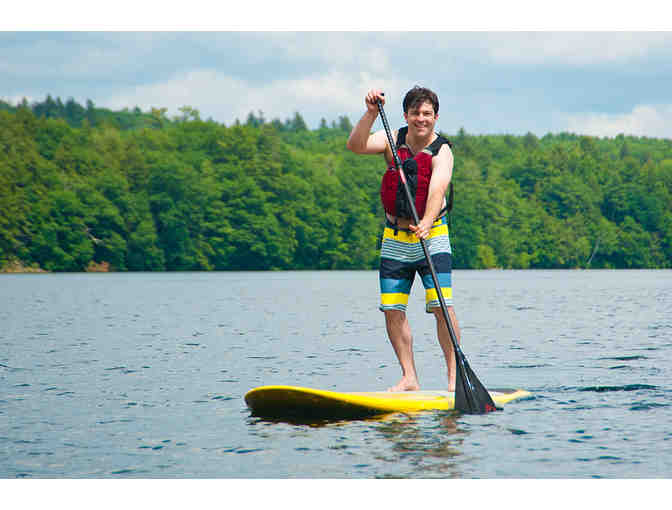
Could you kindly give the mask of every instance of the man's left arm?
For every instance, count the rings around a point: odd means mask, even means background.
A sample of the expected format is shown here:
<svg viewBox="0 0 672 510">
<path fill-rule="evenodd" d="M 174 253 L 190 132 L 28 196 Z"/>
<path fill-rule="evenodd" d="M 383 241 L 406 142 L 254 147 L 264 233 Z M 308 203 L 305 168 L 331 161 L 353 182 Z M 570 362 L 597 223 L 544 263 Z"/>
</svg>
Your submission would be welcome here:
<svg viewBox="0 0 672 510">
<path fill-rule="evenodd" d="M 450 183 L 452 177 L 453 161 L 453 154 L 449 147 L 446 143 L 441 148 L 438 154 L 432 159 L 432 175 L 428 191 L 428 198 L 425 213 L 418 226 L 412 225 L 409 228 L 420 238 L 425 239 L 429 237 L 432 225 L 440 212 L 444 202 L 446 191 Z"/>
</svg>

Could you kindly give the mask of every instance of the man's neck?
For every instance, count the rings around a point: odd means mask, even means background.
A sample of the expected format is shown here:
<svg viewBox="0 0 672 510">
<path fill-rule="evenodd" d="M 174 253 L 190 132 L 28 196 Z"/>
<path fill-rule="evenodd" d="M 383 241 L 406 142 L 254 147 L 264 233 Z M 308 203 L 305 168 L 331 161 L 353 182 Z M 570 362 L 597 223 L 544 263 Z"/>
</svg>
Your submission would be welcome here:
<svg viewBox="0 0 672 510">
<path fill-rule="evenodd" d="M 413 134 L 409 128 L 406 139 L 406 143 L 407 143 L 414 153 L 416 153 L 422 150 L 433 142 L 436 136 L 433 130 L 426 137 L 419 137 Z"/>
</svg>

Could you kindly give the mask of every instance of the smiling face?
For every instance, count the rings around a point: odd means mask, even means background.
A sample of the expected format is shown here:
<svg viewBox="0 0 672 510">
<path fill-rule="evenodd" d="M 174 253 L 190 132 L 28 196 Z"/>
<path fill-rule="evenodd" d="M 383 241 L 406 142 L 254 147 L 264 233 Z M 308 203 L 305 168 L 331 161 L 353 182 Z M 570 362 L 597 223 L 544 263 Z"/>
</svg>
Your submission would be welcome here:
<svg viewBox="0 0 672 510">
<path fill-rule="evenodd" d="M 425 101 L 416 106 L 408 108 L 408 112 L 404 113 L 404 117 L 409 127 L 409 132 L 413 133 L 413 136 L 421 138 L 431 136 L 434 131 L 434 127 L 438 119 L 438 115 L 434 110 L 432 103 L 428 101 Z"/>
</svg>

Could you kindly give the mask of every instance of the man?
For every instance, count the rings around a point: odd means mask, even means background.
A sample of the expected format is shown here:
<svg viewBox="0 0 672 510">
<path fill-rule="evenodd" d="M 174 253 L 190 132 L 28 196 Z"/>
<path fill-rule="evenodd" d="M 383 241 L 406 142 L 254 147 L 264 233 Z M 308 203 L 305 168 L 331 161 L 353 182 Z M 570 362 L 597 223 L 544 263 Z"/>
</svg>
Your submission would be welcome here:
<svg viewBox="0 0 672 510">
<path fill-rule="evenodd" d="M 394 170 L 393 155 L 384 129 L 371 134 L 371 129 L 378 115 L 377 101 L 386 102 L 383 93 L 377 89 L 370 90 L 365 97 L 366 112 L 353 129 L 347 143 L 347 148 L 357 154 L 383 154 L 388 165 L 381 189 L 381 196 L 386 212 L 386 225 L 383 235 L 380 263 L 381 309 L 385 315 L 387 332 L 402 369 L 402 379 L 388 391 L 412 391 L 420 388 L 414 361 L 411 330 L 406 315 L 406 306 L 416 271 L 420 274 L 426 293 L 426 312 L 435 314 L 439 342 L 446 361 L 449 391 L 455 390 L 455 358 L 450 336 L 419 239 L 424 239 L 435 267 L 450 319 L 459 343 L 460 331 L 452 305 L 452 292 L 451 279 L 452 255 L 445 216 L 445 195 L 452 177 L 453 157 L 448 140 L 435 133 L 434 128 L 438 119 L 439 103 L 436 94 L 430 90 L 416 86 L 407 93 L 403 102 L 404 117 L 408 126 L 394 131 L 393 136 L 401 161 L 413 159 L 417 162 L 417 178 L 416 207 L 420 220 L 416 226 L 406 212 L 402 217 L 400 205 L 395 210 L 395 192 L 399 175 Z"/>
</svg>

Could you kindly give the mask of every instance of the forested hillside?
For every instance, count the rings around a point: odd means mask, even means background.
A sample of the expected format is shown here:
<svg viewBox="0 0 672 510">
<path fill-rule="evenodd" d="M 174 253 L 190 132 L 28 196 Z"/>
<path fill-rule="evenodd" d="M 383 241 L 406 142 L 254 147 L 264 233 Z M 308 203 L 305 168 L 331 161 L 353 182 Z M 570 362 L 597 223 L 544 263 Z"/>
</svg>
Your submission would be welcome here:
<svg viewBox="0 0 672 510">
<path fill-rule="evenodd" d="M 375 269 L 383 214 L 379 198 L 379 184 L 384 165 L 380 156 L 356 156 L 344 148 L 351 125 L 347 117 L 310 131 L 298 112 L 292 119 L 267 121 L 261 112 L 249 115 L 245 122 L 230 126 L 201 119 L 198 111 L 184 106 L 179 117 L 168 119 L 165 109 L 112 111 L 48 98 L 44 103 L 12 105 L 0 101 L 0 268 L 39 268 L 50 271 L 114 270 L 125 271 L 313 269 Z M 462 131 L 445 133 L 454 143 L 455 165 L 454 174 L 455 196 L 451 233 L 455 268 L 672 268 L 672 141 L 619 136 L 613 140 L 565 134 L 543 136 L 470 135 Z"/>
</svg>

